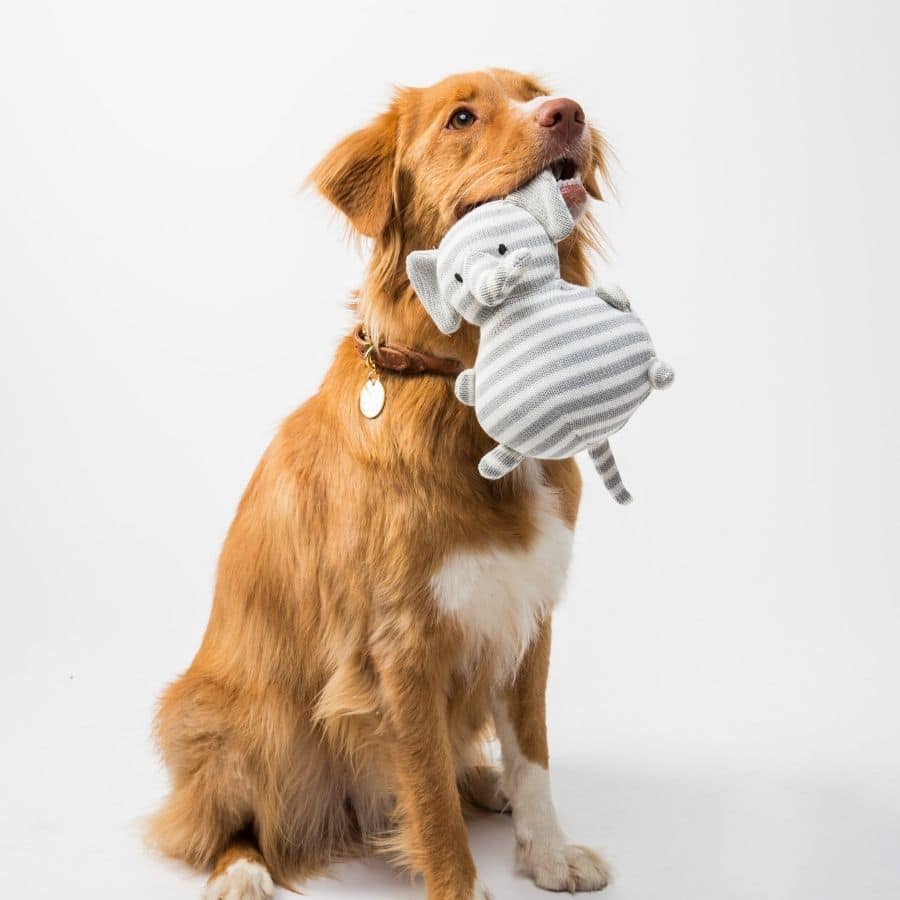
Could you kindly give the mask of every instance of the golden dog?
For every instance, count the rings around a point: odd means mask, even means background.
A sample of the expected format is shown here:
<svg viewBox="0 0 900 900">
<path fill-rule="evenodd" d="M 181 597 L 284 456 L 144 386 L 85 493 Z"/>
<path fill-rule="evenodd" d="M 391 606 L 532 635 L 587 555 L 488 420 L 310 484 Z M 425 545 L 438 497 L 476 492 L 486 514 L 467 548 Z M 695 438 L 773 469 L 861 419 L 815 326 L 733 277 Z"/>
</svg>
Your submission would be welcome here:
<svg viewBox="0 0 900 900">
<path fill-rule="evenodd" d="M 172 781 L 171 793 L 151 822 L 150 837 L 164 852 L 211 872 L 207 897 L 260 900 L 352 854 L 381 850 L 424 876 L 430 900 L 471 900 L 490 896 L 477 877 L 462 816 L 467 805 L 512 812 L 521 864 L 542 888 L 573 891 L 600 890 L 608 883 L 607 866 L 595 851 L 568 842 L 559 826 L 550 793 L 544 695 L 549 659 L 551 612 L 564 582 L 580 494 L 580 476 L 573 461 L 530 462 L 497 483 L 479 477 L 476 462 L 492 445 L 469 409 L 455 399 L 451 372 L 474 363 L 478 332 L 466 324 L 453 336 L 440 335 L 411 289 L 404 266 L 409 251 L 436 246 L 452 222 L 480 202 L 503 196 L 548 167 L 561 179 L 581 179 L 563 193 L 580 226 L 559 248 L 563 278 L 584 285 L 593 230 L 583 208 L 606 174 L 603 140 L 575 101 L 550 95 L 535 79 L 500 69 L 451 77 L 431 87 L 400 89 L 386 112 L 339 144 L 313 171 L 312 182 L 372 244 L 371 259 L 356 307 L 364 335 L 345 337 L 318 393 L 286 419 L 247 486 L 222 551 L 210 621 L 196 658 L 160 701 L 155 733 Z M 373 368 L 385 391 L 385 409 L 374 419 L 360 414 L 359 394 Z M 502 773 L 482 764 L 481 743 L 493 731 L 500 738 Z"/>
</svg>

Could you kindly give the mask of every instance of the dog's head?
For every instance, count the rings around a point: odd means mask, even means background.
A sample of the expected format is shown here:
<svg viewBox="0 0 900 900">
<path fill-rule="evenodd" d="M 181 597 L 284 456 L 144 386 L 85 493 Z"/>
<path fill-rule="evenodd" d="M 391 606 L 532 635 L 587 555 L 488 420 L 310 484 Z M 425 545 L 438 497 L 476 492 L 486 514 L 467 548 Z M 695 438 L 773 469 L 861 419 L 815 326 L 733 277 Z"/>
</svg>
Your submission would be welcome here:
<svg viewBox="0 0 900 900">
<path fill-rule="evenodd" d="M 559 249 L 563 276 L 572 282 L 585 280 L 584 248 L 590 239 L 585 212 L 588 195 L 600 199 L 600 180 L 606 177 L 605 144 L 599 132 L 590 126 L 581 107 L 573 100 L 553 95 L 532 77 L 497 69 L 449 77 L 428 88 L 399 88 L 388 110 L 368 126 L 346 137 L 317 167 L 310 177 L 324 196 L 346 215 L 354 231 L 374 239 L 372 263 L 362 297 L 366 304 L 379 306 L 379 320 L 395 319 L 405 297 L 413 300 L 405 271 L 405 258 L 410 251 L 435 247 L 452 225 L 478 205 L 511 193 L 544 170 L 553 172 L 573 219 L 581 223 Z"/>
</svg>

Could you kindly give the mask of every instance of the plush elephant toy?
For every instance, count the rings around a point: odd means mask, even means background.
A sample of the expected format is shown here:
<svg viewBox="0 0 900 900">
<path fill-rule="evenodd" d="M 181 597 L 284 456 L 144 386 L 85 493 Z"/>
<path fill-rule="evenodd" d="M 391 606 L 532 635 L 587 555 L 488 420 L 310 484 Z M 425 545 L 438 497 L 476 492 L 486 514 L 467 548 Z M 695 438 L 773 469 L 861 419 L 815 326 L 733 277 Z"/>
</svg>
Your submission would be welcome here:
<svg viewBox="0 0 900 900">
<path fill-rule="evenodd" d="M 406 270 L 422 303 L 443 334 L 455 333 L 463 319 L 481 328 L 476 366 L 459 374 L 454 389 L 459 400 L 473 407 L 481 427 L 498 443 L 478 464 L 483 477 L 496 480 L 512 470 L 527 456 L 544 459 L 566 458 L 585 448 L 608 489 L 620 504 L 632 500 L 621 480 L 607 438 L 622 427 L 653 388 L 669 387 L 675 375 L 670 367 L 658 360 L 644 324 L 631 311 L 627 297 L 616 286 L 589 288 L 562 281 L 556 245 L 572 232 L 575 225 L 552 174 L 546 171 L 508 197 L 476 207 L 450 229 L 437 249 L 410 253 Z"/>
</svg>

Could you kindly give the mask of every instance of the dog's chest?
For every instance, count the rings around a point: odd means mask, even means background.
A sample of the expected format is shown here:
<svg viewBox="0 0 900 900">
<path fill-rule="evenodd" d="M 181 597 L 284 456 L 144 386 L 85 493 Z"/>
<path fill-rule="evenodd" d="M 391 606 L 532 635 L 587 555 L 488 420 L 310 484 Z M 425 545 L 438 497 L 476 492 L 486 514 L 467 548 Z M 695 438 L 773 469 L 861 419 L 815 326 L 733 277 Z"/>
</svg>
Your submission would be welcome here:
<svg viewBox="0 0 900 900">
<path fill-rule="evenodd" d="M 516 549 L 500 546 L 456 551 L 447 556 L 431 581 L 432 594 L 440 610 L 461 624 L 465 639 L 463 666 L 489 663 L 500 682 L 512 676 L 542 621 L 559 598 L 563 588 L 571 554 L 572 530 L 560 519 L 556 495 L 535 476 L 531 516 L 537 531 L 527 548 Z M 538 467 L 530 461 L 524 465 Z"/>
</svg>

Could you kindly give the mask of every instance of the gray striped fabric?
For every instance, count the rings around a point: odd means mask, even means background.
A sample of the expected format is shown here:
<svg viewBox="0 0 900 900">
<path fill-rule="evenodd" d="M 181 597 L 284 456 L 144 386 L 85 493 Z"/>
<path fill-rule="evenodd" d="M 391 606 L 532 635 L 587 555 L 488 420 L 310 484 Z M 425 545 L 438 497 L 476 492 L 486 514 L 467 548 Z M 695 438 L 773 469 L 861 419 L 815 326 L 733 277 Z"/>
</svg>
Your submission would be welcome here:
<svg viewBox="0 0 900 900">
<path fill-rule="evenodd" d="M 476 365 L 459 376 L 455 391 L 461 401 L 474 407 L 480 425 L 498 444 L 478 465 L 484 478 L 499 478 L 517 466 L 525 456 L 546 459 L 566 458 L 586 448 L 614 499 L 625 504 L 632 498 L 623 485 L 607 439 L 621 428 L 654 387 L 667 387 L 674 377 L 671 368 L 658 361 L 647 330 L 618 288 L 585 288 L 561 280 L 556 245 L 575 227 L 552 174 L 544 173 L 508 198 L 478 206 L 453 226 L 437 250 L 413 252 L 406 263 L 409 276 L 422 302 L 442 332 L 453 333 L 463 318 L 482 328 Z"/>
</svg>

